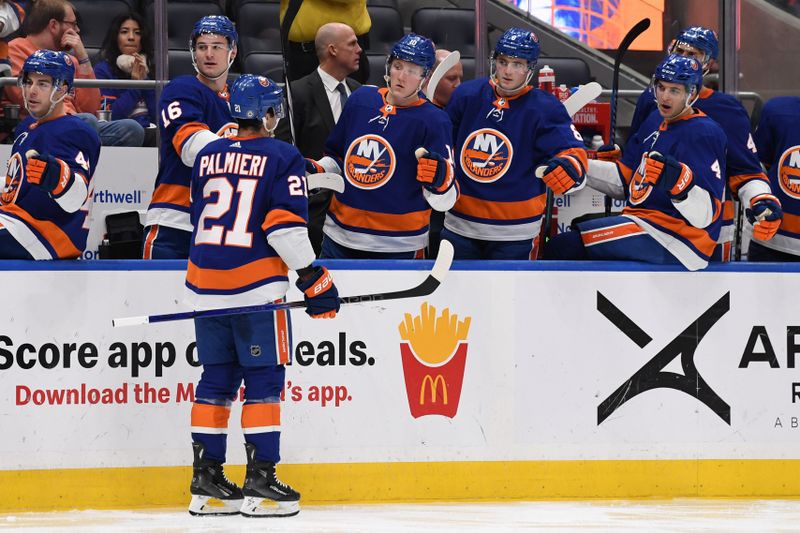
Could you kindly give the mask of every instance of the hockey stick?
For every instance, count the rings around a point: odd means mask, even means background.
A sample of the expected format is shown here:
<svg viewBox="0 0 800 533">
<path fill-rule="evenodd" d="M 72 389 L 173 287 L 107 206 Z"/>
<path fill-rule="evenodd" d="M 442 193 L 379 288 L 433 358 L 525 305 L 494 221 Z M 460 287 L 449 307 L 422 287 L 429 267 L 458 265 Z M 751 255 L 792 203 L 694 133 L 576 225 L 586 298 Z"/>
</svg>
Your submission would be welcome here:
<svg viewBox="0 0 800 533">
<path fill-rule="evenodd" d="M 602 92 L 602 86 L 597 82 L 590 82 L 590 83 L 580 86 L 577 91 L 570 96 L 563 104 L 570 117 L 573 117 L 576 113 L 590 102 L 599 97 Z M 553 192 L 548 186 L 546 194 L 545 219 L 544 217 L 542 244 L 549 238 L 550 230 L 552 223 L 552 211 L 554 200 Z M 546 167 L 542 166 L 536 169 L 535 174 L 537 178 L 542 178 Z"/>
<path fill-rule="evenodd" d="M 317 189 L 326 189 L 341 193 L 344 192 L 344 180 L 340 174 L 324 172 L 322 173 L 317 173 L 306 175 L 306 184 L 308 190 Z"/>
<path fill-rule="evenodd" d="M 289 77 L 289 62 L 287 50 L 288 46 L 288 35 L 290 30 L 304 0 L 289 0 L 283 21 L 280 27 L 281 49 L 283 60 L 284 89 L 286 94 L 287 112 L 289 122 L 292 144 L 297 145 L 296 140 L 293 113 L 293 102 Z"/>
<path fill-rule="evenodd" d="M 433 101 L 436 89 L 442 77 L 460 61 L 460 51 L 453 51 L 443 59 L 433 72 L 424 93 L 429 100 Z"/>
<path fill-rule="evenodd" d="M 610 122 L 609 143 L 614 145 L 616 123 L 619 83 L 620 68 L 623 57 L 635 39 L 650 27 L 650 18 L 644 18 L 631 28 L 622 40 L 617 50 L 613 70 L 610 115 Z M 604 208 L 605 216 L 610 216 L 612 204 L 612 200 L 610 196 L 606 195 L 604 201 Z"/>
<path fill-rule="evenodd" d="M 427 277 L 419 284 L 411 288 L 403 290 L 344 297 L 340 297 L 340 304 L 383 301 L 426 296 L 432 294 L 442 283 L 451 267 L 454 253 L 453 247 L 449 241 L 443 240 L 440 245 L 439 251 L 434 264 Z M 146 316 L 138 316 L 112 319 L 112 327 L 122 327 L 163 322 L 251 313 L 302 308 L 306 306 L 305 301 L 290 302 L 215 309 Z"/>
</svg>

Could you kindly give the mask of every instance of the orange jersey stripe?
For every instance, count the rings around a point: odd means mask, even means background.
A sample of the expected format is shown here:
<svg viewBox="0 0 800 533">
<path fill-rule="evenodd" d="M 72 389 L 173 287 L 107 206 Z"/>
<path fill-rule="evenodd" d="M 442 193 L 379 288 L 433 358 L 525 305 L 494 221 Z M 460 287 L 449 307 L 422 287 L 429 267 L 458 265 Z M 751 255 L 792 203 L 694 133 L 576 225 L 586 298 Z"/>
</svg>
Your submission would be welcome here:
<svg viewBox="0 0 800 533">
<path fill-rule="evenodd" d="M 52 247 L 55 251 L 58 258 L 65 259 L 80 257 L 81 251 L 77 249 L 64 231 L 56 224 L 52 222 L 39 220 L 35 218 L 16 204 L 10 204 L 3 206 L 2 210 L 17 217 L 36 230 Z"/>
<path fill-rule="evenodd" d="M 618 226 L 599 228 L 595 230 L 585 231 L 581 232 L 581 236 L 584 246 L 589 246 L 645 232 L 638 225 L 633 222 L 629 222 Z"/>
<path fill-rule="evenodd" d="M 152 252 L 153 244 L 156 239 L 158 234 L 159 227 L 158 225 L 154 225 L 150 227 L 145 240 L 143 251 L 143 259 L 152 259 Z"/>
<path fill-rule="evenodd" d="M 569 148 L 571 149 L 564 150 L 558 153 L 555 157 L 560 157 L 571 156 L 579 160 L 583 167 L 582 170 L 584 173 L 588 167 L 588 156 L 586 150 L 582 148 Z"/>
<path fill-rule="evenodd" d="M 485 200 L 462 194 L 457 201 L 453 209 L 458 212 L 472 217 L 493 220 L 516 220 L 543 215 L 546 205 L 546 193 L 528 200 L 511 202 L 502 202 Z"/>
<path fill-rule="evenodd" d="M 265 231 L 270 227 L 282 224 L 298 223 L 305 225 L 306 221 L 301 217 L 289 211 L 280 209 L 274 209 L 268 213 L 261 227 Z"/>
<path fill-rule="evenodd" d="M 188 263 L 186 281 L 193 286 L 206 289 L 231 290 L 241 288 L 274 276 L 287 276 L 289 267 L 278 257 L 269 257 L 254 261 L 242 266 L 230 269 L 201 269 L 190 260 Z"/>
<path fill-rule="evenodd" d="M 619 171 L 624 180 L 626 185 L 630 184 L 633 174 L 633 170 L 624 164 L 618 162 L 617 165 Z"/>
<path fill-rule="evenodd" d="M 189 137 L 202 130 L 209 130 L 208 126 L 204 124 L 196 122 L 192 122 L 182 125 L 175 134 L 172 143 L 176 152 L 180 157 L 183 145 Z"/>
<path fill-rule="evenodd" d="M 734 217 L 734 205 L 732 200 L 726 200 L 722 202 L 722 221 L 732 221 Z"/>
<path fill-rule="evenodd" d="M 689 240 L 702 253 L 709 256 L 712 254 L 717 243 L 708 234 L 705 230 L 691 226 L 684 221 L 677 219 L 659 211 L 647 209 L 639 209 L 626 207 L 623 212 L 625 214 L 630 214 L 655 223 L 664 228 Z"/>
<path fill-rule="evenodd" d="M 183 206 L 188 208 L 190 205 L 190 190 L 189 186 L 170 184 L 160 184 L 155 190 L 152 197 L 151 203 L 166 203 Z"/>
<path fill-rule="evenodd" d="M 800 216 L 785 212 L 781 224 L 780 229 L 793 233 L 800 234 Z"/>
<path fill-rule="evenodd" d="M 331 202 L 329 210 L 341 223 L 349 226 L 370 229 L 387 232 L 400 231 L 420 231 L 429 224 L 430 216 L 430 209 L 402 214 L 390 214 L 367 211 L 351 207 L 342 203 L 334 196 Z"/>
<path fill-rule="evenodd" d="M 752 174 L 746 174 L 734 176 L 730 176 L 728 179 L 732 193 L 737 193 L 740 187 L 747 182 L 754 179 L 764 181 L 765 183 L 769 183 L 768 179 L 766 175 L 762 173 L 756 173 Z"/>
<path fill-rule="evenodd" d="M 230 408 L 226 406 L 204 404 L 194 403 L 192 407 L 191 416 L 191 425 L 195 427 L 222 428 L 227 428 L 230 412 Z"/>
<path fill-rule="evenodd" d="M 268 426 L 279 426 L 281 422 L 280 403 L 254 403 L 242 405 L 241 426 L 243 429 Z"/>
</svg>

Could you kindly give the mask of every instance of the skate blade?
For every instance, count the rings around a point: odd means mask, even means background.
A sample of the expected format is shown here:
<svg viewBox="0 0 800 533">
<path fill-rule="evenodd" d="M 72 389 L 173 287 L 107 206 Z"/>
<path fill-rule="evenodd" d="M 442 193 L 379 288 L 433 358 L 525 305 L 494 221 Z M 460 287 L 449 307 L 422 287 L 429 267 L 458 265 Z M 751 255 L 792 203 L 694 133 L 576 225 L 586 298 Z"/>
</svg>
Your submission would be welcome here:
<svg viewBox="0 0 800 533">
<path fill-rule="evenodd" d="M 246 517 L 290 517 L 298 514 L 300 510 L 299 501 L 287 502 L 277 502 L 268 498 L 252 497 L 245 497 L 240 510 L 241 514 Z"/>
<path fill-rule="evenodd" d="M 219 516 L 239 514 L 243 499 L 222 500 L 208 496 L 197 495 L 193 495 L 189 507 L 189 513 L 194 516 Z"/>
</svg>

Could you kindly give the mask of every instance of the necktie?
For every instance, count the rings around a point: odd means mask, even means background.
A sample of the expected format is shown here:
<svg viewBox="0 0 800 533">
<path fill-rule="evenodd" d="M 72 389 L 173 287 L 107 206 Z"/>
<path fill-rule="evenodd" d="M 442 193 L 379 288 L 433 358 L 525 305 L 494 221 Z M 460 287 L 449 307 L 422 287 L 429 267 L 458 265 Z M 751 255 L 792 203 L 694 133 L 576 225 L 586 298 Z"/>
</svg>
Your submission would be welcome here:
<svg viewBox="0 0 800 533">
<path fill-rule="evenodd" d="M 345 104 L 348 97 L 344 83 L 340 82 L 335 89 L 339 92 L 340 105 L 339 116 L 344 108 Z M 338 122 L 338 117 L 336 117 L 336 118 Z"/>
</svg>

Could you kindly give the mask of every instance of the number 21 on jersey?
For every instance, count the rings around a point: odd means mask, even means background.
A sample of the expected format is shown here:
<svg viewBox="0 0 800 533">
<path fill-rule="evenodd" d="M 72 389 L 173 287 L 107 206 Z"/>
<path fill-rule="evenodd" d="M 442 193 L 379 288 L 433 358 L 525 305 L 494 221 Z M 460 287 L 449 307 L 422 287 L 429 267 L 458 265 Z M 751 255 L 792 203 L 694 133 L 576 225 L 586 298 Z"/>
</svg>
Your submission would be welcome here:
<svg viewBox="0 0 800 533">
<path fill-rule="evenodd" d="M 234 192 L 234 187 L 226 177 L 216 177 L 207 180 L 203 188 L 203 198 L 207 199 L 216 194 L 216 201 L 207 203 L 204 207 L 198 221 L 195 244 L 218 245 L 241 247 L 251 247 L 253 234 L 248 228 L 251 216 L 255 194 L 259 179 L 240 178 Z M 288 193 L 293 196 L 306 196 L 305 176 L 293 176 L 288 177 Z M 224 224 L 214 224 L 213 221 L 221 221 L 232 208 L 235 193 L 239 196 L 232 225 Z"/>
</svg>

